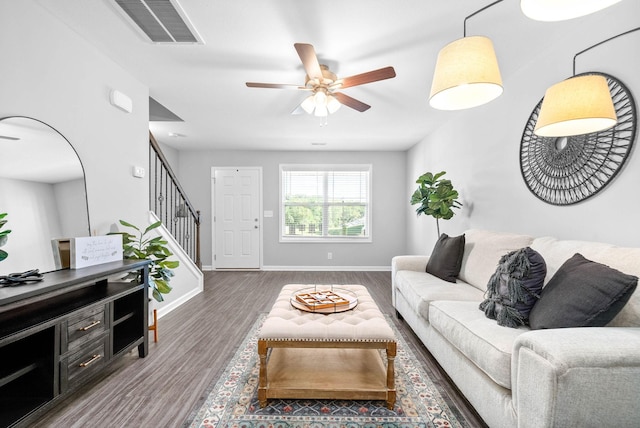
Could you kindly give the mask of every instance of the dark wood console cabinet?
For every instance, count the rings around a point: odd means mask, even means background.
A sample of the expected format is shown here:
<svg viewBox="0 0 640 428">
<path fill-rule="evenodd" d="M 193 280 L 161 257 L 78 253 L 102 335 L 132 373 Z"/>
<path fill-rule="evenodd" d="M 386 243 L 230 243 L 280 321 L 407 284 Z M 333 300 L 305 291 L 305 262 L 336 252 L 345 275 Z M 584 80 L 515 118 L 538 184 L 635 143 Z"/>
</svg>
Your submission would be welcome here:
<svg viewBox="0 0 640 428">
<path fill-rule="evenodd" d="M 144 358 L 148 352 L 148 262 L 124 260 L 75 270 L 64 270 L 46 273 L 43 282 L 0 288 L 0 427 L 16 427 L 29 426 L 40 415 L 68 394 L 96 375 L 113 360 L 137 347 L 139 356 Z M 119 280 L 126 272 L 140 270 L 145 283 L 136 284 Z"/>
</svg>

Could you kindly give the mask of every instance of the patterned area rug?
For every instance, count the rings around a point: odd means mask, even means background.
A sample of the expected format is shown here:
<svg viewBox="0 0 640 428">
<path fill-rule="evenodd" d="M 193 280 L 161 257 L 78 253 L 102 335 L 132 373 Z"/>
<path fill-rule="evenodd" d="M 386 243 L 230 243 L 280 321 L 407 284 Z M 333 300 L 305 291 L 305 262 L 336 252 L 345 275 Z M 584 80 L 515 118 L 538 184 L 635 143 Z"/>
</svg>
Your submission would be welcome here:
<svg viewBox="0 0 640 428">
<path fill-rule="evenodd" d="M 312 400 L 270 400 L 266 408 L 260 408 L 257 397 L 259 366 L 257 355 L 257 334 L 265 316 L 263 314 L 254 325 L 235 354 L 222 376 L 211 389 L 203 405 L 184 426 L 208 428 L 220 427 L 257 428 L 343 428 L 368 427 L 372 428 L 445 427 L 463 427 L 419 364 L 402 336 L 390 321 L 399 345 L 395 361 L 397 401 L 393 410 L 387 409 L 384 401 Z"/>
</svg>

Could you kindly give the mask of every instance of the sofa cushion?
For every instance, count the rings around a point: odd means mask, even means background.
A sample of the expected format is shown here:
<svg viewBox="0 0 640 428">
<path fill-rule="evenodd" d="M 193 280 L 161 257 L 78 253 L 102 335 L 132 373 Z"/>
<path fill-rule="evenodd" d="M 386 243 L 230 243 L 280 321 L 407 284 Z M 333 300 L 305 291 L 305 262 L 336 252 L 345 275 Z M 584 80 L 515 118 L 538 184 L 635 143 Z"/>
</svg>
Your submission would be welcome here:
<svg viewBox="0 0 640 428">
<path fill-rule="evenodd" d="M 491 276 L 487 288 L 487 298 L 480 304 L 480 308 L 488 318 L 496 319 L 499 325 L 515 328 L 521 325 L 527 325 L 530 311 L 540 296 L 546 273 L 545 261 L 539 253 L 529 247 L 526 247 L 506 254 L 501 258 L 495 273 Z"/>
<path fill-rule="evenodd" d="M 420 272 L 403 270 L 397 272 L 395 279 L 395 292 L 401 294 L 410 306 L 412 310 L 427 320 L 429 320 L 429 302 L 436 300 L 450 300 L 473 301 L 476 307 L 483 298 L 483 293 L 479 290 L 461 281 L 454 283 L 447 282 L 424 272 Z"/>
<path fill-rule="evenodd" d="M 627 302 L 637 286 L 638 277 L 626 274 L 602 264 L 587 259 L 577 252 L 559 268 L 544 289 L 539 300 L 532 309 L 530 316 L 530 324 L 532 329 L 575 327 L 601 327 L 607 325 L 620 311 Z"/>
<path fill-rule="evenodd" d="M 562 264 L 576 253 L 580 253 L 586 258 L 606 265 L 627 274 L 640 277 L 640 248 L 626 248 L 603 243 L 572 240 L 561 240 L 551 237 L 541 237 L 535 239 L 531 246 L 543 256 L 547 265 L 547 273 L 545 282 L 548 282 Z M 628 302 L 614 319 L 607 325 L 619 327 L 640 327 L 640 288 L 637 287 Z"/>
<path fill-rule="evenodd" d="M 465 234 L 455 237 L 451 237 L 443 233 L 438 239 L 430 256 L 426 268 L 426 272 L 446 281 L 455 283 L 460 270 L 465 244 Z"/>
<path fill-rule="evenodd" d="M 458 278 L 479 289 L 485 291 L 489 280 L 495 269 L 501 257 L 509 252 L 525 247 L 529 246 L 534 239 L 530 236 L 471 229 L 465 232 L 465 248 L 460 273 Z"/>
<path fill-rule="evenodd" d="M 476 304 L 472 302 L 446 301 L 431 302 L 430 315 L 430 321 L 433 328 L 437 331 L 481 370 L 498 384 L 511 390 L 511 356 L 514 343 L 517 337 L 531 330 L 527 327 L 511 328 L 499 326 L 496 322 L 485 317 L 483 312 L 479 311 Z"/>
</svg>

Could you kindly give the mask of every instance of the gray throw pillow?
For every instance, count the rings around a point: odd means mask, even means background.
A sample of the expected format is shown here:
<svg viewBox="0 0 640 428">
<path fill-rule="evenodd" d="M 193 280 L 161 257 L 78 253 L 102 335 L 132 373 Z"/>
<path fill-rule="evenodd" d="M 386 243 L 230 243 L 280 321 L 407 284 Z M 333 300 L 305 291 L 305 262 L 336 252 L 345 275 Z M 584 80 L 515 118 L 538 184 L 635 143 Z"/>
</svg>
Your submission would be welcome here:
<svg viewBox="0 0 640 428">
<path fill-rule="evenodd" d="M 501 257 L 495 272 L 491 277 L 487 285 L 486 298 L 480 305 L 480 310 L 484 311 L 488 318 L 495 319 L 499 325 L 515 328 L 528 323 L 530 311 L 540 296 L 546 274 L 546 264 L 542 256 L 530 247 L 526 247 L 509 253 Z"/>
<path fill-rule="evenodd" d="M 455 237 L 451 237 L 443 233 L 438 239 L 430 256 L 426 268 L 426 272 L 446 281 L 455 283 L 461 268 L 462 260 L 464 254 L 465 238 L 465 234 Z"/>
<path fill-rule="evenodd" d="M 575 327 L 599 327 L 607 325 L 620 311 L 629 300 L 637 285 L 638 277 L 626 274 L 602 264 L 587 259 L 577 252 L 561 266 L 542 291 L 540 298 L 531 311 L 530 316 L 530 325 L 532 329 Z"/>
</svg>

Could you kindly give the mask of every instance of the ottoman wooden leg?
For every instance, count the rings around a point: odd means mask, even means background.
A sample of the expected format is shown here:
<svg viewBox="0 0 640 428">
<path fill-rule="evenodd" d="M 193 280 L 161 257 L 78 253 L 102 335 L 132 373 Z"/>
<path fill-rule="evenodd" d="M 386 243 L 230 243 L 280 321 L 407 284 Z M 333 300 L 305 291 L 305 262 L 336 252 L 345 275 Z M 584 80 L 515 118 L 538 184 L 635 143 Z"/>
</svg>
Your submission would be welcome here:
<svg viewBox="0 0 640 428">
<path fill-rule="evenodd" d="M 394 362 L 397 350 L 397 346 L 396 342 L 388 342 L 386 347 L 387 361 L 387 405 L 388 409 L 393 409 L 396 401 L 395 376 L 395 369 Z"/>
<path fill-rule="evenodd" d="M 259 404 L 261 408 L 265 407 L 267 403 L 267 389 L 266 391 L 267 383 L 267 346 L 265 340 L 258 340 L 258 351 L 260 362 L 259 380 L 258 395 Z"/>
</svg>

